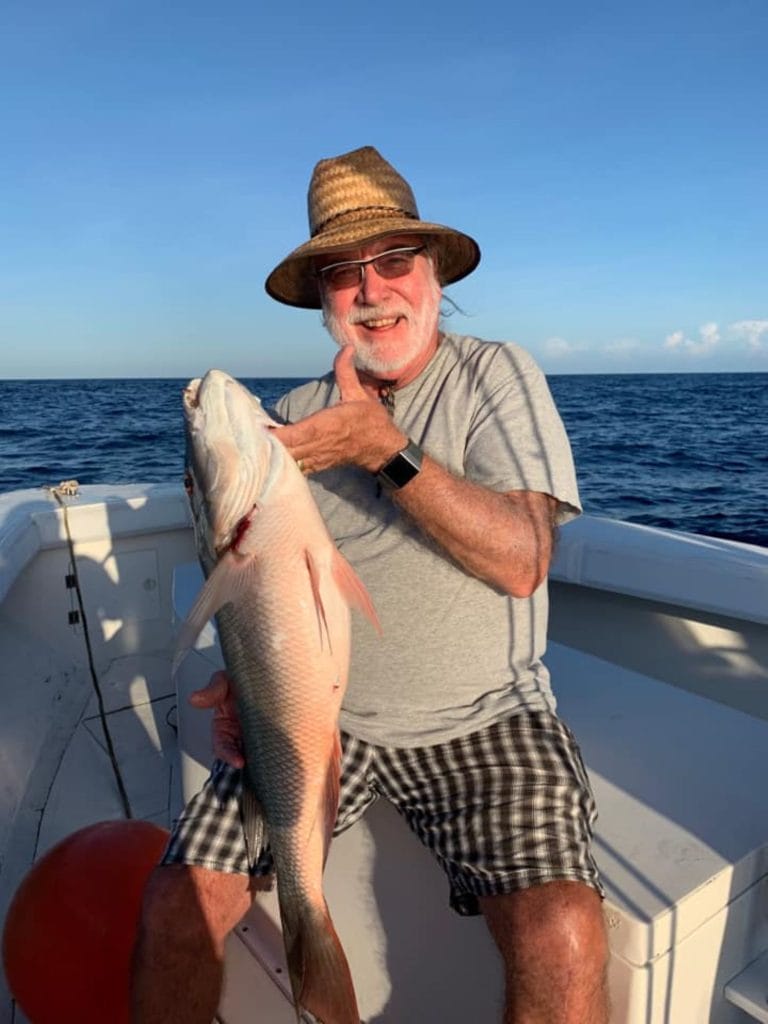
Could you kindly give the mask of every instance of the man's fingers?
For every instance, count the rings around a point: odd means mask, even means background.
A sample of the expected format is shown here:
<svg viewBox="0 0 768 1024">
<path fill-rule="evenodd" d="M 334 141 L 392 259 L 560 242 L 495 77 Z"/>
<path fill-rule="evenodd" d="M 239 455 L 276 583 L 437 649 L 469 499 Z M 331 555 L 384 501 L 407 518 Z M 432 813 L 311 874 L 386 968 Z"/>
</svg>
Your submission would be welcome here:
<svg viewBox="0 0 768 1024">
<path fill-rule="evenodd" d="M 279 427 L 278 439 L 288 450 L 294 458 L 303 457 L 308 449 L 312 448 L 322 435 L 322 429 L 318 425 L 318 420 L 321 424 L 325 410 L 311 414 L 311 415 L 295 423 Z M 272 430 L 278 428 L 268 428 Z"/>
<path fill-rule="evenodd" d="M 214 756 L 237 768 L 244 768 L 245 762 L 242 747 L 242 735 L 234 704 L 234 695 L 229 677 L 225 671 L 218 671 L 212 676 L 208 685 L 200 690 L 193 691 L 189 696 L 189 702 L 198 709 L 214 709 L 212 727 L 212 744 Z"/>
<path fill-rule="evenodd" d="M 353 345 L 344 345 L 337 354 L 334 361 L 334 371 L 336 382 L 340 392 L 342 402 L 368 400 L 368 396 L 363 388 L 354 364 L 355 349 Z"/>
<path fill-rule="evenodd" d="M 239 739 L 239 736 L 234 736 L 221 730 L 214 730 L 212 738 L 213 752 L 215 757 L 225 761 L 233 767 L 238 768 L 244 767 L 245 761 Z"/>
<path fill-rule="evenodd" d="M 223 671 L 218 671 L 212 676 L 208 685 L 200 690 L 193 691 L 189 696 L 189 702 L 196 707 L 201 709 L 214 708 L 224 703 L 231 695 L 229 676 Z"/>
<path fill-rule="evenodd" d="M 232 767 L 238 769 L 242 769 L 245 765 L 245 761 L 243 757 L 232 748 L 223 747 L 219 750 L 214 752 L 215 756 L 220 760 L 224 761 Z"/>
</svg>

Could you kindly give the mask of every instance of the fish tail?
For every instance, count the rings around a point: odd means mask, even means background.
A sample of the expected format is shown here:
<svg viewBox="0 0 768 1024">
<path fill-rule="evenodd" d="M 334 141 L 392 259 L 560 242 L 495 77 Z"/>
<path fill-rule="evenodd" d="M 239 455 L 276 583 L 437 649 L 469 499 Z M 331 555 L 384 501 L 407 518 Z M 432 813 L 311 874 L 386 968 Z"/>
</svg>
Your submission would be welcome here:
<svg viewBox="0 0 768 1024">
<path fill-rule="evenodd" d="M 307 902 L 297 904 L 290 900 L 284 905 L 281 901 L 281 915 L 288 967 L 297 1014 L 303 1009 L 309 1011 L 323 1024 L 361 1024 L 351 974 L 346 957 L 324 901 L 319 908 Z"/>
</svg>

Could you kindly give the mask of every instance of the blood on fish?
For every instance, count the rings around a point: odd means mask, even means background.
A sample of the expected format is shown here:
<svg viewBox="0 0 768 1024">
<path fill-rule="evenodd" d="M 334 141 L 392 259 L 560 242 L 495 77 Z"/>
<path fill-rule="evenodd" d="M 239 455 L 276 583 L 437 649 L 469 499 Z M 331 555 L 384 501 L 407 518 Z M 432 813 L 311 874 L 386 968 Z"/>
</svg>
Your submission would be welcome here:
<svg viewBox="0 0 768 1024">
<path fill-rule="evenodd" d="M 249 513 L 241 518 L 237 524 L 234 531 L 233 538 L 230 545 L 230 550 L 237 552 L 240 543 L 250 527 L 252 514 L 256 507 L 254 504 L 254 509 Z"/>
</svg>

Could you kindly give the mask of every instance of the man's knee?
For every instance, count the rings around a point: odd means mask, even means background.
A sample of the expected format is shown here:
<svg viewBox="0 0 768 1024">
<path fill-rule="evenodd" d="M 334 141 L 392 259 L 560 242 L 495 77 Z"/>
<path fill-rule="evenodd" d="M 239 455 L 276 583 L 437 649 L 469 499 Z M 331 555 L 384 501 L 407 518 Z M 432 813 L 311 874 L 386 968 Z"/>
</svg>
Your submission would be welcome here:
<svg viewBox="0 0 768 1024">
<path fill-rule="evenodd" d="M 596 973 L 602 973 L 607 963 L 608 947 L 601 898 L 595 890 L 583 883 L 563 881 L 546 883 L 503 896 L 482 898 L 481 905 L 489 927 L 507 964 L 528 956 L 540 963 L 556 962 L 567 971 L 570 964 L 579 963 L 583 969 L 590 963 Z"/>
<path fill-rule="evenodd" d="M 149 878 L 144 893 L 140 926 L 143 936 L 172 937 L 177 941 L 204 935 L 218 947 L 249 908 L 252 896 L 248 876 L 229 874 L 195 866 L 177 865 L 162 865 L 155 868 Z"/>
<path fill-rule="evenodd" d="M 608 946 L 600 896 L 586 884 L 578 882 L 550 882 L 508 895 L 483 898 L 481 903 L 487 922 L 504 960 L 507 1000 L 506 1021 L 520 1020 L 564 1024 L 607 1024 L 609 1013 L 607 979 Z"/>
</svg>

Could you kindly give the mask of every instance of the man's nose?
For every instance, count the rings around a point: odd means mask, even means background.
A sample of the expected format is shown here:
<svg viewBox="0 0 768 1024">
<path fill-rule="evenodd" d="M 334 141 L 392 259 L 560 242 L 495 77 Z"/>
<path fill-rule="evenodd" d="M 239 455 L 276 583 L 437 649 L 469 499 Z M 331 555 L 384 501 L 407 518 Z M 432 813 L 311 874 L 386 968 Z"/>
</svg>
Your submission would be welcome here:
<svg viewBox="0 0 768 1024">
<path fill-rule="evenodd" d="M 387 280 L 379 275 L 373 264 L 369 264 L 361 265 L 362 276 L 359 291 L 359 296 L 360 300 L 367 304 L 374 305 L 385 295 L 389 293 L 389 285 Z"/>
</svg>

